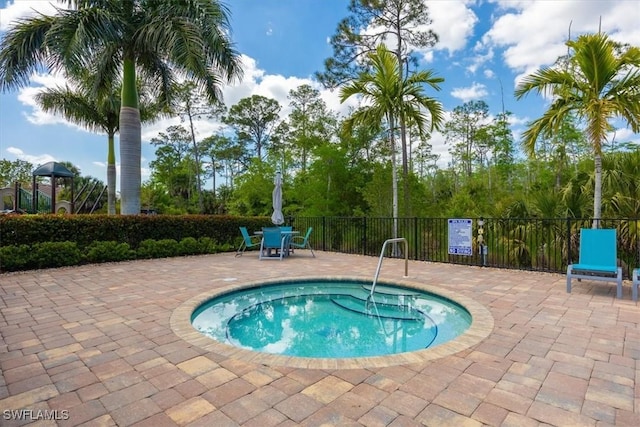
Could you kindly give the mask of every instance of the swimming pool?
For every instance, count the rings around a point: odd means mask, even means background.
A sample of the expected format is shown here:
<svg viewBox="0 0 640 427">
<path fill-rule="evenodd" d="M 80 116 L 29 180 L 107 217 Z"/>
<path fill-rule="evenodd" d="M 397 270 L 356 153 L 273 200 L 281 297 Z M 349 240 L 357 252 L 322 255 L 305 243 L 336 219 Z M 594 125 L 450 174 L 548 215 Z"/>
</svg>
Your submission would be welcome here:
<svg viewBox="0 0 640 427">
<path fill-rule="evenodd" d="M 259 285 L 223 293 L 200 304 L 191 314 L 191 323 L 197 331 L 221 343 L 256 352 L 306 358 L 354 358 L 391 355 L 433 348 L 454 339 L 468 330 L 472 323 L 472 316 L 466 308 L 452 299 L 416 288 L 387 283 L 378 283 L 374 293 L 370 292 L 371 281 L 335 279 L 305 279 Z"/>
</svg>

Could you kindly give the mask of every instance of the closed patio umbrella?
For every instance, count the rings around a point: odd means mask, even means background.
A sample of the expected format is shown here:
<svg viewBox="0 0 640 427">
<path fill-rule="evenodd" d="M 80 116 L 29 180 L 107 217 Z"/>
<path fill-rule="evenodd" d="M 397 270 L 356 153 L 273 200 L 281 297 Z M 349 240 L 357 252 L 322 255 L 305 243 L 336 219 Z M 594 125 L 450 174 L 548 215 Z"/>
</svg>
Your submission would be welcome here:
<svg viewBox="0 0 640 427">
<path fill-rule="evenodd" d="M 280 225 L 284 223 L 284 217 L 282 211 L 282 180 L 281 173 L 277 171 L 274 181 L 275 186 L 272 195 L 273 209 L 273 213 L 271 217 L 272 222 L 276 225 Z"/>
</svg>

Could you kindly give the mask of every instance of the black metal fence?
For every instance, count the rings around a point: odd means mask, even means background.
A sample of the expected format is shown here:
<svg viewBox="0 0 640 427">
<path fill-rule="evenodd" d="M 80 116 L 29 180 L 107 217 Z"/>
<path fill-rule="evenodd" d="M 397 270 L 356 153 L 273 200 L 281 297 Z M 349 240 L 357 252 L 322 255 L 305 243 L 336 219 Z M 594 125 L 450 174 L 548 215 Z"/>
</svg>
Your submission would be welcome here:
<svg viewBox="0 0 640 427">
<path fill-rule="evenodd" d="M 313 226 L 313 232 L 310 238 L 312 246 L 321 250 L 375 256 L 379 256 L 384 241 L 394 237 L 394 223 L 397 230 L 397 237 L 406 237 L 410 259 L 417 260 L 492 267 L 564 273 L 568 264 L 578 261 L 580 228 L 592 228 L 593 219 L 533 219 L 471 218 L 470 255 L 450 254 L 449 237 L 450 218 L 389 218 L 351 217 L 291 217 L 287 221 L 301 231 Z M 633 268 L 640 266 L 640 219 L 603 219 L 599 221 L 599 228 L 615 228 L 617 232 L 617 255 L 625 277 L 629 278 Z M 404 247 L 399 244 L 393 256 L 405 256 L 396 252 Z"/>
</svg>

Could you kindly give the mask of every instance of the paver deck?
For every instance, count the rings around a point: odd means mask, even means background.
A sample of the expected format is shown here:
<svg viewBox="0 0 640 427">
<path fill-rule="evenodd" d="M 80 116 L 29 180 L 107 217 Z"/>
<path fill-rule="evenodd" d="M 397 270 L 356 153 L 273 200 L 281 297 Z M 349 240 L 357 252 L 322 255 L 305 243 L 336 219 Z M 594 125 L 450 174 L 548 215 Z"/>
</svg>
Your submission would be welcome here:
<svg viewBox="0 0 640 427">
<path fill-rule="evenodd" d="M 407 357 L 407 363 L 323 363 L 311 361 L 304 367 L 258 356 L 253 359 L 208 346 L 183 329 L 185 306 L 207 292 L 264 279 L 329 276 L 372 279 L 378 258 L 321 252 L 313 259 L 304 251 L 282 261 L 259 261 L 255 252 L 237 258 L 230 254 L 139 261 L 5 274 L 0 275 L 0 426 L 26 425 L 149 426 L 356 426 L 540 426 L 640 426 L 640 304 L 631 300 L 629 282 L 625 282 L 623 299 L 615 299 L 615 285 L 582 280 L 567 295 L 564 275 L 410 261 L 408 278 L 404 279 L 404 260 L 386 259 L 382 269 L 380 280 L 402 280 L 462 297 L 484 307 L 494 322 L 483 337 L 466 347 L 425 358 Z"/>
</svg>

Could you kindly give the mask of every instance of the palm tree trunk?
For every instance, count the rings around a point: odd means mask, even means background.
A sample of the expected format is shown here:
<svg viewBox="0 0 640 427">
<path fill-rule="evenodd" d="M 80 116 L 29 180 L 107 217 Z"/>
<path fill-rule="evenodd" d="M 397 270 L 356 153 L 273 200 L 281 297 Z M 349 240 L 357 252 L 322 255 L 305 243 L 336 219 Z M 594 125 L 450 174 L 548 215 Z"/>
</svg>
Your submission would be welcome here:
<svg viewBox="0 0 640 427">
<path fill-rule="evenodd" d="M 392 236 L 394 239 L 398 237 L 398 186 L 396 150 L 394 136 L 394 127 L 395 123 L 393 119 L 389 119 L 390 124 L 389 137 L 391 153 L 392 179 L 392 207 L 393 227 Z M 395 257 L 399 256 L 397 241 L 393 243 L 392 255 Z"/>
<path fill-rule="evenodd" d="M 107 187 L 108 207 L 107 211 L 108 215 L 116 215 L 116 175 L 115 152 L 114 134 L 111 132 L 108 136 L 108 150 L 107 173 Z"/>
<path fill-rule="evenodd" d="M 123 63 L 122 101 L 119 120 L 120 140 L 121 175 L 121 215 L 135 215 L 140 213 L 141 165 L 141 124 L 136 83 L 135 61 L 127 58 Z"/>
<path fill-rule="evenodd" d="M 594 196 L 594 218 L 592 228 L 599 228 L 600 224 L 599 224 L 601 216 L 602 190 L 602 158 L 600 154 L 596 154 L 594 159 L 595 161 L 595 173 Z"/>
<path fill-rule="evenodd" d="M 410 216 L 410 199 L 408 177 L 408 163 L 406 125 L 404 114 L 401 114 L 399 118 L 402 154 L 402 166 L 403 186 L 404 216 Z M 404 81 L 404 71 L 402 53 L 402 47 L 401 38 L 398 36 L 396 51 L 395 53 L 398 61 L 400 81 L 402 85 Z M 407 75 L 408 73 L 408 62 L 407 64 Z"/>
<path fill-rule="evenodd" d="M 121 171 L 120 175 L 121 183 L 120 187 L 121 193 L 121 215 L 134 215 L 140 213 L 141 164 L 141 127 L 139 109 L 122 106 L 120 113 L 120 145 Z"/>
</svg>

